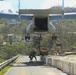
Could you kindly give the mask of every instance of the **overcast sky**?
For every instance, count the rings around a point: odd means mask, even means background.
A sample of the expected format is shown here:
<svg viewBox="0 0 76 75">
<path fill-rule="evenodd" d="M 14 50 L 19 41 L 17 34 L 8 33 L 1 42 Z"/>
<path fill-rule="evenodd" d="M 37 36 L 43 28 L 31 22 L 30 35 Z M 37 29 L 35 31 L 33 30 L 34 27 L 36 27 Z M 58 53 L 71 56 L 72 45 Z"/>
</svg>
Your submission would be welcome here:
<svg viewBox="0 0 76 75">
<path fill-rule="evenodd" d="M 42 8 L 40 9 L 45 8 L 43 9 L 47 8 L 50 8 L 52 6 L 57 6 L 62 5 L 62 0 L 20 0 L 20 4 L 20 8 L 27 9 L 35 9 Z M 19 0 L 6 0 L 4 1 L 0 1 L 0 11 L 3 10 L 4 10 L 6 13 L 8 9 L 10 9 L 14 11 L 12 12 L 18 11 L 18 7 L 19 1 L 18 3 Z M 64 6 L 67 7 L 76 7 L 76 0 L 64 0 Z"/>
</svg>

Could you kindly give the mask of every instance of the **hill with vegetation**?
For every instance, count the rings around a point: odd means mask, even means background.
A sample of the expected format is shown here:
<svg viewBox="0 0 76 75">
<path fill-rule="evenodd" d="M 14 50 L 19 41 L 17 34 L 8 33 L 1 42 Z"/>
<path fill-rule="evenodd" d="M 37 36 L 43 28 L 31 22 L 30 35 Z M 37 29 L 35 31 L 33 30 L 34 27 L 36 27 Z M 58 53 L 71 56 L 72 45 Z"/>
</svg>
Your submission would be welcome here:
<svg viewBox="0 0 76 75">
<path fill-rule="evenodd" d="M 39 38 L 40 40 L 39 35 L 35 36 L 32 35 L 32 39 L 34 39 L 30 42 L 22 42 L 22 41 L 24 38 L 26 34 L 26 30 L 25 32 L 27 26 L 30 22 L 28 20 L 24 21 L 26 20 L 20 20 L 22 21 L 16 20 L 21 23 L 17 24 L 7 24 L 5 23 L 6 19 L 0 19 L 0 35 L 4 36 L 3 37 L 3 40 L 0 40 L 1 45 L 2 45 L 2 42 L 8 42 L 7 44 L 3 46 L 0 46 L 0 59 L 1 61 L 6 60 L 10 58 L 15 55 L 20 54 L 29 54 L 29 51 L 33 48 L 37 50 L 39 49 Z M 55 33 L 57 35 L 57 39 L 56 42 L 58 42 L 62 44 L 62 51 L 66 51 L 66 50 L 70 49 L 71 46 L 76 46 L 76 19 L 67 19 L 69 20 L 65 19 L 66 20 L 62 19 L 64 20 L 52 21 L 52 22 L 56 28 L 55 32 L 49 33 L 51 34 L 48 34 L 42 35 L 40 42 L 41 43 L 40 45 L 43 47 L 48 47 L 50 54 L 53 47 L 52 41 L 52 37 L 53 33 Z M 8 34 L 14 34 L 21 37 L 16 38 L 19 39 L 18 43 L 12 44 L 10 46 L 8 38 Z M 69 10 L 68 8 L 64 9 L 67 11 L 71 11 L 75 9 Z M 8 18 L 7 20 L 9 20 Z"/>
</svg>

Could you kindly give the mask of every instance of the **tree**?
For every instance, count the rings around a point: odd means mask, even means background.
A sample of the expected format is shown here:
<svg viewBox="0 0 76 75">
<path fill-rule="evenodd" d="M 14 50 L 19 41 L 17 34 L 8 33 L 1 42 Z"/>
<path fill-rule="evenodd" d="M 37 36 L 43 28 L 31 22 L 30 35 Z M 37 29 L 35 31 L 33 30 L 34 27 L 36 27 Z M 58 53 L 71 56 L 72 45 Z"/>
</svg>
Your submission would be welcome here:
<svg viewBox="0 0 76 75">
<path fill-rule="evenodd" d="M 10 13 L 12 13 L 12 10 L 10 9 L 7 11 Z"/>
</svg>

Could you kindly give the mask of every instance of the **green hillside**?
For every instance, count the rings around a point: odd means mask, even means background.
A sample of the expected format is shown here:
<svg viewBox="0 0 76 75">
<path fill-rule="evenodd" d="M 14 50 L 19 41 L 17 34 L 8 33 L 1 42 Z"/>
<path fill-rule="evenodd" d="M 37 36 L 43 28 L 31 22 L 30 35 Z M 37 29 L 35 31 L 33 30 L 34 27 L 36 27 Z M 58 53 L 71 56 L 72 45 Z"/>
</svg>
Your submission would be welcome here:
<svg viewBox="0 0 76 75">
<path fill-rule="evenodd" d="M 6 25 L 4 24 L 0 24 L 0 29 Z"/>
</svg>

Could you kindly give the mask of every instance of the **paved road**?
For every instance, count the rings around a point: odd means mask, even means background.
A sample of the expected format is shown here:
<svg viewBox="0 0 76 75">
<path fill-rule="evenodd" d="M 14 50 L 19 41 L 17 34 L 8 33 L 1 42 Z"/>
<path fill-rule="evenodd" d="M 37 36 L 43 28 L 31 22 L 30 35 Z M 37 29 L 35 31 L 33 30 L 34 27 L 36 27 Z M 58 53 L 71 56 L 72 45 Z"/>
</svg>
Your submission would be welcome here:
<svg viewBox="0 0 76 75">
<path fill-rule="evenodd" d="M 29 62 L 29 60 L 28 56 L 20 56 L 16 61 L 16 63 L 9 69 L 5 75 L 68 75 L 64 73 L 57 69 L 50 66 L 47 66 L 39 61 L 39 57 L 37 57 L 38 61 L 35 61 L 35 59 L 33 59 L 33 62 Z"/>
</svg>

